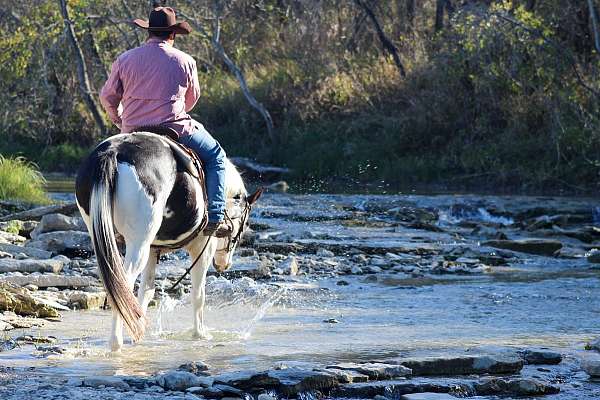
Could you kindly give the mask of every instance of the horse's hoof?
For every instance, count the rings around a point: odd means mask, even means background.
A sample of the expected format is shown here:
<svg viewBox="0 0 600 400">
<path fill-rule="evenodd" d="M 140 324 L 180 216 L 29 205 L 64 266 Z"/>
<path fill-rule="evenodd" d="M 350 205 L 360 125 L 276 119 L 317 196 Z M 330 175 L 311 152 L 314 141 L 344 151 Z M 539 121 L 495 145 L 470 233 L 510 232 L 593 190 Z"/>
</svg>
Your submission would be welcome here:
<svg viewBox="0 0 600 400">
<path fill-rule="evenodd" d="M 110 349 L 111 354 L 117 355 L 121 353 L 122 351 L 122 345 L 118 343 L 110 343 L 109 347 Z"/>
</svg>

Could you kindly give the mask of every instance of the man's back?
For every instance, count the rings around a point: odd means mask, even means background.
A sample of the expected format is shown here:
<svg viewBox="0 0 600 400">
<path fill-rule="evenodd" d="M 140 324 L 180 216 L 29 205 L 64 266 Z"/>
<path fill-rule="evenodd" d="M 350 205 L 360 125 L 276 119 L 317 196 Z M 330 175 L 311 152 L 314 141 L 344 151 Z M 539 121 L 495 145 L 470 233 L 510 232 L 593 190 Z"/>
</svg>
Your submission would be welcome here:
<svg viewBox="0 0 600 400">
<path fill-rule="evenodd" d="M 199 96 L 199 88 L 195 61 L 192 57 L 175 48 L 166 41 L 152 38 L 144 45 L 128 51 L 119 56 L 113 65 L 110 78 L 102 89 L 101 100 L 115 123 L 121 123 L 121 132 L 130 132 L 137 127 L 145 125 L 164 124 L 174 128 L 180 134 L 185 135 L 191 131 L 193 122 L 187 113 L 195 104 Z M 121 102 L 123 108 L 120 117 L 117 111 L 118 104 L 117 100 Z"/>
</svg>

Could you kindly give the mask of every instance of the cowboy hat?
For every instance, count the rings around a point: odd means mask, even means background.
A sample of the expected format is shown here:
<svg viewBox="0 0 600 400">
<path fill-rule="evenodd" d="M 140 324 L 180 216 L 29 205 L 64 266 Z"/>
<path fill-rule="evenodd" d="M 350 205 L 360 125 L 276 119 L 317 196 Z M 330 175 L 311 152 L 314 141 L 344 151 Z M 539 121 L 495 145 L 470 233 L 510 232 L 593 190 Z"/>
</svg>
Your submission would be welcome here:
<svg viewBox="0 0 600 400">
<path fill-rule="evenodd" d="M 159 32 L 172 31 L 178 34 L 189 34 L 192 30 L 191 26 L 186 22 L 176 22 L 176 15 L 174 9 L 170 7 L 155 7 L 150 13 L 148 22 L 140 19 L 136 19 L 132 22 L 137 26 L 150 31 Z"/>
</svg>

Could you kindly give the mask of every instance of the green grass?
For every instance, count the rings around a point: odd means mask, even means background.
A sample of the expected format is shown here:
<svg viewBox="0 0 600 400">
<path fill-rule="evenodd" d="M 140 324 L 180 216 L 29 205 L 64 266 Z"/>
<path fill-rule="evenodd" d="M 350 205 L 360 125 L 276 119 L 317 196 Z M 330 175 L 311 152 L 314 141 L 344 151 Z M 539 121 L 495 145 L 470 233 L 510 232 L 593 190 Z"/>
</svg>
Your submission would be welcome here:
<svg viewBox="0 0 600 400">
<path fill-rule="evenodd" d="M 35 164 L 28 161 L 22 157 L 5 157 L 0 154 L 0 200 L 18 200 L 38 204 L 49 204 L 50 200 L 43 188 L 45 180 Z"/>
</svg>

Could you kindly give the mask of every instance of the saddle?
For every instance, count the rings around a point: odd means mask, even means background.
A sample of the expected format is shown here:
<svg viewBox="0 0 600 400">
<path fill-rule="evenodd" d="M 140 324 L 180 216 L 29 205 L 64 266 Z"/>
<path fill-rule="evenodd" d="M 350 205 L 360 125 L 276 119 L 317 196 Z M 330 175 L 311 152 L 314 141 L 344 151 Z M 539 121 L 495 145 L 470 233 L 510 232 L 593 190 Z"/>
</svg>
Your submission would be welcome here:
<svg viewBox="0 0 600 400">
<path fill-rule="evenodd" d="M 172 151 L 175 158 L 178 170 L 182 172 L 188 172 L 191 176 L 197 180 L 201 187 L 205 188 L 205 175 L 202 163 L 194 151 L 179 142 L 179 135 L 174 129 L 161 125 L 150 125 L 138 127 L 132 132 L 148 132 L 156 134 L 165 138 Z M 206 190 L 203 190 L 205 210 L 203 219 L 199 226 L 188 236 L 175 244 L 155 245 L 150 246 L 157 252 L 157 264 L 160 257 L 160 251 L 178 249 L 184 246 L 196 238 L 205 227 L 208 221 L 207 206 L 207 197 Z"/>
<path fill-rule="evenodd" d="M 174 129 L 161 125 L 147 125 L 135 129 L 134 132 L 148 132 L 156 134 L 168 139 L 167 142 L 171 148 L 175 157 L 178 167 L 187 172 L 199 181 L 203 187 L 205 183 L 205 178 L 202 163 L 194 151 L 182 144 L 178 141 L 179 137 L 178 133 Z"/>
</svg>

